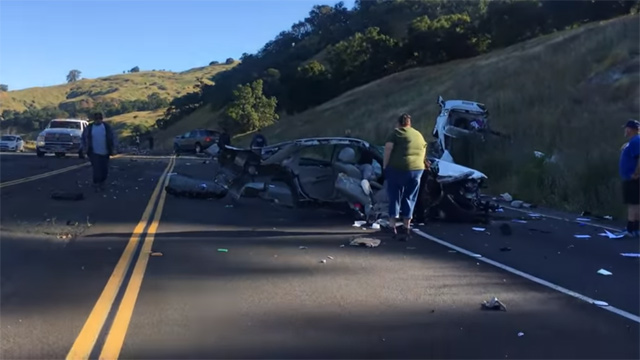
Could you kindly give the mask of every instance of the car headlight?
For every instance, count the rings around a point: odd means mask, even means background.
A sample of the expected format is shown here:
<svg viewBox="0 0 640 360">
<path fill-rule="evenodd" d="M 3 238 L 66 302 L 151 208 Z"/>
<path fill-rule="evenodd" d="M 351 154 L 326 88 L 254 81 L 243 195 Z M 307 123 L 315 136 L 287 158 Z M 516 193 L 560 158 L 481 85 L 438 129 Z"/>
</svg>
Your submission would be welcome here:
<svg viewBox="0 0 640 360">
<path fill-rule="evenodd" d="M 37 146 L 44 146 L 45 144 L 45 137 L 43 135 L 39 135 L 36 140 Z"/>
</svg>

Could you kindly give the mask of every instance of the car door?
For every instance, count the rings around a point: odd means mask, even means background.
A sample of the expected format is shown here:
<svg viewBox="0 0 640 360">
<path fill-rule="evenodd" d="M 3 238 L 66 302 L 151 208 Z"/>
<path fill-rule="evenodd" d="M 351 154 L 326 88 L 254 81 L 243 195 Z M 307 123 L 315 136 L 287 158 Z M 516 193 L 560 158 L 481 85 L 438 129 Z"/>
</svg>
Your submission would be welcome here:
<svg viewBox="0 0 640 360">
<path fill-rule="evenodd" d="M 180 151 L 181 150 L 191 150 L 192 146 L 190 145 L 193 141 L 193 136 L 194 131 L 190 131 L 184 134 L 183 134 L 179 142 Z"/>
<path fill-rule="evenodd" d="M 335 196 L 335 177 L 332 162 L 335 150 L 335 145 L 331 144 L 323 144 L 319 145 L 302 147 L 296 155 L 291 167 L 293 171 L 296 175 L 302 191 L 309 197 L 315 200 L 322 201 L 331 201 Z"/>
</svg>

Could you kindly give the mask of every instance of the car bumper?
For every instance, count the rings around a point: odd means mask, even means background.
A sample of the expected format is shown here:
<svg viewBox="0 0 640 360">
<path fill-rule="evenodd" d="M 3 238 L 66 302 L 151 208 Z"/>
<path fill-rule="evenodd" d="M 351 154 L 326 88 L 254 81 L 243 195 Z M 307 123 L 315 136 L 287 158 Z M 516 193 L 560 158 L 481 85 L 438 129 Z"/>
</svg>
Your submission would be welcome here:
<svg viewBox="0 0 640 360">
<path fill-rule="evenodd" d="M 81 144 L 67 143 L 60 143 L 58 144 L 46 144 L 42 146 L 37 146 L 37 151 L 50 153 L 53 152 L 78 152 L 81 148 Z"/>
</svg>

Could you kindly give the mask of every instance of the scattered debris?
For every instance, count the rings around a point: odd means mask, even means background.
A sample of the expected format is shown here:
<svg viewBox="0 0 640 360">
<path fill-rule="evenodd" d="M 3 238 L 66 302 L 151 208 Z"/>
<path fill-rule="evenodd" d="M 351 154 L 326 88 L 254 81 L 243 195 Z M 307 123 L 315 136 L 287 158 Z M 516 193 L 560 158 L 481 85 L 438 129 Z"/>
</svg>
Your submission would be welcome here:
<svg viewBox="0 0 640 360">
<path fill-rule="evenodd" d="M 64 233 L 57 235 L 57 238 L 60 239 L 68 239 L 72 238 L 72 235 L 69 233 Z"/>
<path fill-rule="evenodd" d="M 592 237 L 589 235 L 577 234 L 573 236 L 576 238 L 583 239 L 584 239 Z"/>
<path fill-rule="evenodd" d="M 371 229 L 373 229 L 377 230 L 381 229 L 381 227 L 379 223 L 374 223 L 371 225 Z"/>
<path fill-rule="evenodd" d="M 335 259 L 331 256 L 327 256 L 328 259 L 333 260 Z"/>
<path fill-rule="evenodd" d="M 576 218 L 576 221 L 581 222 L 590 222 L 591 220 L 591 219 L 583 217 L 578 217 L 580 218 Z"/>
<path fill-rule="evenodd" d="M 84 198 L 84 196 L 82 192 L 56 192 L 51 195 L 51 199 L 58 200 L 77 201 L 85 199 Z"/>
<path fill-rule="evenodd" d="M 497 297 L 493 297 L 491 300 L 487 301 L 483 301 L 481 304 L 481 308 L 485 310 L 492 310 L 507 311 L 506 307 Z"/>
<path fill-rule="evenodd" d="M 600 233 L 597 235 L 609 237 L 607 238 L 611 239 L 617 239 L 621 238 L 625 236 L 624 234 L 614 234 L 605 229 L 604 232 L 605 233 Z"/>
<path fill-rule="evenodd" d="M 517 337 L 521 337 L 525 335 L 524 334 L 523 332 L 519 332 L 517 335 L 519 336 Z"/>
<path fill-rule="evenodd" d="M 507 236 L 513 235 L 512 234 L 513 232 L 511 227 L 510 225 L 505 223 L 500 226 L 499 229 L 502 235 Z"/>
<path fill-rule="evenodd" d="M 379 246 L 381 242 L 381 240 L 372 238 L 360 237 L 362 238 L 357 238 L 353 239 L 350 243 L 351 246 L 356 246 L 369 247 L 371 248 Z"/>
<path fill-rule="evenodd" d="M 323 260 L 320 260 L 320 263 L 326 264 L 324 263 L 328 262 L 324 259 L 321 259 Z"/>
<path fill-rule="evenodd" d="M 513 201 L 513 197 L 508 193 L 504 193 L 500 195 L 503 200 L 509 202 Z"/>
<path fill-rule="evenodd" d="M 78 226 L 79 224 L 78 222 L 74 221 L 68 220 L 66 224 L 68 226 Z"/>
<path fill-rule="evenodd" d="M 622 253 L 620 254 L 624 257 L 635 257 L 640 258 L 640 253 Z"/>
<path fill-rule="evenodd" d="M 501 250 L 499 251 L 506 252 L 513 250 L 510 248 L 512 247 L 503 247 L 499 249 Z"/>
<path fill-rule="evenodd" d="M 540 214 L 536 213 L 529 213 L 529 215 L 528 213 L 529 217 L 534 218 L 539 218 L 544 217 Z"/>
<path fill-rule="evenodd" d="M 525 224 L 528 223 L 526 220 L 517 219 L 513 219 L 512 222 Z"/>
<path fill-rule="evenodd" d="M 161 252 L 151 252 L 150 255 L 153 256 L 158 257 L 163 256 L 163 253 Z"/>
<path fill-rule="evenodd" d="M 605 275 L 612 275 L 612 273 L 604 269 L 601 269 L 597 271 L 598 274 Z"/>
<path fill-rule="evenodd" d="M 539 151 L 534 151 L 534 154 L 536 158 L 544 158 L 545 156 L 545 154 Z"/>
<path fill-rule="evenodd" d="M 479 254 L 472 254 L 473 257 L 477 258 L 481 258 L 483 256 Z"/>
<path fill-rule="evenodd" d="M 221 185 L 213 181 L 205 181 L 184 175 L 174 175 L 169 178 L 169 182 L 165 189 L 166 193 L 176 196 L 182 196 L 190 198 L 211 199 L 211 198 L 220 199 L 227 195 L 227 189 Z"/>
<path fill-rule="evenodd" d="M 606 302 L 597 300 L 594 300 L 593 303 L 594 305 L 601 306 L 608 306 L 610 305 Z"/>
<path fill-rule="evenodd" d="M 471 229 L 478 232 L 483 232 L 487 230 L 484 228 L 478 227 L 474 227 Z"/>
<path fill-rule="evenodd" d="M 363 226 L 368 222 L 364 221 L 354 221 L 353 227 L 361 227 Z"/>
<path fill-rule="evenodd" d="M 308 247 L 304 246 L 299 246 L 299 249 L 308 249 Z"/>
<path fill-rule="evenodd" d="M 227 253 L 228 251 L 228 249 L 220 248 L 216 250 L 218 251 L 216 252 L 222 252 Z"/>
<path fill-rule="evenodd" d="M 522 207 L 524 202 L 519 200 L 515 200 L 511 202 L 511 206 L 517 208 L 518 208 Z"/>
</svg>

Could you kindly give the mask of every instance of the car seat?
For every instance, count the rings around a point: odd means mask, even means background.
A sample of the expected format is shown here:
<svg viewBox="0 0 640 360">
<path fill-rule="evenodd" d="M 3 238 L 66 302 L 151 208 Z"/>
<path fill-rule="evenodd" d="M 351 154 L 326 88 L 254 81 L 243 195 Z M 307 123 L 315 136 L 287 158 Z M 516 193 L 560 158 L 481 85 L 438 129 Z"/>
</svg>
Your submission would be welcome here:
<svg viewBox="0 0 640 360">
<path fill-rule="evenodd" d="M 337 173 L 345 173 L 349 177 L 359 180 L 363 180 L 363 175 L 360 169 L 355 165 L 356 161 L 356 154 L 353 148 L 349 147 L 344 147 L 339 153 L 336 161 L 334 162 L 333 166 Z"/>
</svg>

